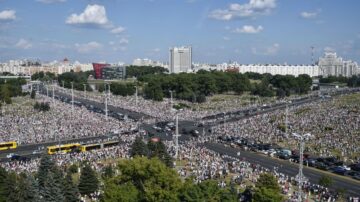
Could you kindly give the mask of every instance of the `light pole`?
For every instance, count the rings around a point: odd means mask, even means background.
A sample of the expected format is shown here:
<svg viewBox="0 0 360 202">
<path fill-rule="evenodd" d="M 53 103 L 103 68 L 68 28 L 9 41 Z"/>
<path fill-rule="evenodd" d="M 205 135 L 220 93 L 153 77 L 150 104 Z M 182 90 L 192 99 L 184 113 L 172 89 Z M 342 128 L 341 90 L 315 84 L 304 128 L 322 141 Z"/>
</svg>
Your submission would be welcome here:
<svg viewBox="0 0 360 202">
<path fill-rule="evenodd" d="M 287 101 L 286 104 L 286 108 L 285 123 L 285 133 L 287 136 L 288 130 L 288 104 L 292 102 L 291 101 Z"/>
<path fill-rule="evenodd" d="M 49 86 L 46 86 L 47 98 L 49 96 L 48 87 Z"/>
<path fill-rule="evenodd" d="M 298 197 L 298 201 L 301 202 L 303 201 L 302 185 L 304 180 L 306 179 L 303 174 L 303 155 L 305 144 L 305 140 L 306 140 L 313 136 L 309 133 L 308 133 L 301 135 L 297 133 L 293 133 L 292 135 L 296 138 L 299 139 L 300 143 L 299 160 L 299 172 L 297 176 L 299 193 Z"/>
<path fill-rule="evenodd" d="M 136 98 L 136 106 L 138 106 L 138 88 L 139 87 L 135 86 L 135 90 L 136 90 L 135 94 Z"/>
<path fill-rule="evenodd" d="M 178 141 L 179 134 L 178 123 L 178 114 L 176 114 L 175 120 L 176 124 L 175 122 L 176 126 L 175 137 L 175 159 L 178 159 L 178 152 L 179 148 Z"/>
<path fill-rule="evenodd" d="M 107 83 L 105 83 L 105 92 L 104 90 L 105 94 L 105 110 L 106 122 L 108 119 L 108 98 L 110 95 L 110 85 Z M 109 86 L 109 92 L 107 93 L 106 94 L 107 86 Z"/>
<path fill-rule="evenodd" d="M 173 107 L 173 90 L 169 90 L 170 94 L 170 113 Z"/>
<path fill-rule="evenodd" d="M 73 82 L 71 82 L 71 89 L 72 103 L 72 113 L 74 110 L 74 95 L 73 86 Z"/>
<path fill-rule="evenodd" d="M 86 98 L 86 84 L 83 84 L 84 88 L 84 98 Z"/>
<path fill-rule="evenodd" d="M 55 90 L 54 83 L 53 81 L 52 90 L 52 94 L 53 104 L 55 101 Z"/>
<path fill-rule="evenodd" d="M 64 79 L 62 82 L 63 92 L 65 93 L 64 83 Z"/>
</svg>

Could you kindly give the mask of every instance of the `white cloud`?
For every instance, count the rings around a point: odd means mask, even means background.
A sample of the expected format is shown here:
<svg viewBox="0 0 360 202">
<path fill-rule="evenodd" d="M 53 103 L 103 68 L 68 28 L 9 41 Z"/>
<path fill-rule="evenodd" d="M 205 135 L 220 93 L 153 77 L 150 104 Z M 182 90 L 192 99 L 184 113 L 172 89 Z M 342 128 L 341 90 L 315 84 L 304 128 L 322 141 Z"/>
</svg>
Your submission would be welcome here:
<svg viewBox="0 0 360 202">
<path fill-rule="evenodd" d="M 277 43 L 273 44 L 272 46 L 260 48 L 252 48 L 252 53 L 256 55 L 273 55 L 277 54 L 280 48 L 280 45 Z"/>
<path fill-rule="evenodd" d="M 115 34 L 119 34 L 125 31 L 125 28 L 120 26 L 111 30 L 111 33 Z"/>
<path fill-rule="evenodd" d="M 232 32 L 239 33 L 254 34 L 256 34 L 262 31 L 263 29 L 263 27 L 261 26 L 256 27 L 249 25 L 245 25 L 241 28 L 237 28 Z"/>
<path fill-rule="evenodd" d="M 49 4 L 54 3 L 63 3 L 67 1 L 65 0 L 36 0 L 37 2 Z"/>
<path fill-rule="evenodd" d="M 80 53 L 88 53 L 102 48 L 103 46 L 102 44 L 94 41 L 91 42 L 83 44 L 80 44 L 76 43 L 75 46 L 76 50 Z"/>
<path fill-rule="evenodd" d="M 87 6 L 83 12 L 84 13 L 78 14 L 72 14 L 67 18 L 66 22 L 67 24 L 76 25 L 86 25 L 91 26 L 102 27 L 106 28 L 111 27 L 111 24 L 107 17 L 105 7 L 101 5 L 93 4 L 95 5 L 87 5 Z"/>
<path fill-rule="evenodd" d="M 121 38 L 119 42 L 121 44 L 128 44 L 129 42 L 129 40 L 125 38 Z"/>
<path fill-rule="evenodd" d="M 269 14 L 270 13 L 272 9 L 276 8 L 276 0 L 250 0 L 248 3 L 244 4 L 238 4 L 236 3 L 228 5 L 230 6 L 226 9 L 218 9 L 214 10 L 210 13 L 209 17 L 214 19 L 227 21 L 235 19 L 248 18 L 256 17 L 256 16 Z"/>
<path fill-rule="evenodd" d="M 318 13 L 316 12 L 303 12 L 300 14 L 302 18 L 308 19 L 312 19 L 317 17 Z"/>
<path fill-rule="evenodd" d="M 16 49 L 17 48 L 24 49 L 28 49 L 32 47 L 32 44 L 28 41 L 22 38 L 15 44 Z"/>
<path fill-rule="evenodd" d="M 0 14 L 0 21 L 11 21 L 16 19 L 16 11 L 14 10 L 3 10 L 5 11 L 1 11 Z"/>
<path fill-rule="evenodd" d="M 156 48 L 152 50 L 152 51 L 157 53 L 161 51 L 161 49 L 160 48 Z"/>
</svg>

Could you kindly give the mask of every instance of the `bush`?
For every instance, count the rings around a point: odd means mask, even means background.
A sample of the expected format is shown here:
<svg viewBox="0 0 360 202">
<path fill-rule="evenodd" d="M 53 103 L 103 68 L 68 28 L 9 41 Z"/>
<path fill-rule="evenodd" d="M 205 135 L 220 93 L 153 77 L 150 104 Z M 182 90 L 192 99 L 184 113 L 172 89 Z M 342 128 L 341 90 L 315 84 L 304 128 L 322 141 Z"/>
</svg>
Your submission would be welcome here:
<svg viewBox="0 0 360 202">
<path fill-rule="evenodd" d="M 50 109 L 49 103 L 40 102 L 42 103 L 36 102 L 34 105 L 34 109 L 40 111 L 49 111 Z"/>
</svg>

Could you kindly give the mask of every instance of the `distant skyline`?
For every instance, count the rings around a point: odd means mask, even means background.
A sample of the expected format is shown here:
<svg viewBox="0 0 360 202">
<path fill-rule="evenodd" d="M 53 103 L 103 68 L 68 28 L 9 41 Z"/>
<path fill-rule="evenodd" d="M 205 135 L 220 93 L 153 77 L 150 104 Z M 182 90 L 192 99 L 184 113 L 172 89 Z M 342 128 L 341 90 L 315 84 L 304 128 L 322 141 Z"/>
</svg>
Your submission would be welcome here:
<svg viewBox="0 0 360 202">
<path fill-rule="evenodd" d="M 0 61 L 4 62 L 13 59 L 39 59 L 43 61 L 61 60 L 68 57 L 70 61 L 91 62 L 105 61 L 113 63 L 118 62 L 132 63 L 134 58 L 146 58 L 167 62 L 169 57 L 169 47 L 191 45 L 193 49 L 193 62 L 222 63 L 220 62 L 236 61 L 240 63 L 282 63 L 311 64 L 311 46 L 315 46 L 315 59 L 323 55 L 324 50 L 335 51 L 343 58 L 360 62 L 360 27 L 358 21 L 360 17 L 360 0 L 214 0 L 24 0 L 0 0 Z"/>
</svg>

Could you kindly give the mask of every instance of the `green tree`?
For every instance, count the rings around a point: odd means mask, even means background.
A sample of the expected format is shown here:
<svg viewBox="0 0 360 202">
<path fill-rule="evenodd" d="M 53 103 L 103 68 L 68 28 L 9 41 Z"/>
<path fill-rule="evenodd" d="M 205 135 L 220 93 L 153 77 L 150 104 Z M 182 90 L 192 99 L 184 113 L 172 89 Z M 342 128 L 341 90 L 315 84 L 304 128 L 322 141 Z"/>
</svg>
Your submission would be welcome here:
<svg viewBox="0 0 360 202">
<path fill-rule="evenodd" d="M 148 154 L 148 150 L 147 145 L 143 142 L 142 138 L 138 137 L 137 137 L 131 147 L 130 154 L 132 157 L 139 156 L 147 156 Z"/>
<path fill-rule="evenodd" d="M 144 90 L 146 98 L 155 100 L 156 101 L 162 101 L 163 99 L 163 92 L 159 82 L 157 81 L 151 81 L 145 88 Z"/>
<path fill-rule="evenodd" d="M 18 201 L 21 202 L 37 202 L 40 200 L 39 189 L 38 185 L 34 178 L 31 174 L 27 174 L 21 173 L 19 178 L 18 189 Z"/>
<path fill-rule="evenodd" d="M 172 169 L 167 167 L 157 158 L 148 159 L 145 157 L 136 157 L 131 160 L 124 160 L 118 163 L 118 167 L 121 174 L 115 177 L 106 183 L 104 189 L 104 201 L 119 201 L 147 201 L 151 202 L 164 201 L 178 201 L 178 193 L 181 187 L 181 181 L 177 173 Z M 134 198 L 128 198 L 128 196 L 120 196 L 119 192 L 123 193 L 129 190 L 130 194 Z M 127 200 L 123 200 L 123 197 L 127 197 Z"/>
<path fill-rule="evenodd" d="M 318 184 L 325 187 L 329 188 L 333 183 L 333 179 L 328 175 L 322 175 L 319 180 Z"/>
<path fill-rule="evenodd" d="M 6 170 L 4 168 L 0 167 L 0 202 L 5 202 L 7 198 L 6 191 L 6 181 L 8 174 Z"/>
<path fill-rule="evenodd" d="M 154 142 L 150 140 L 149 141 L 147 145 L 149 152 L 149 157 L 151 158 L 156 157 L 160 159 L 165 165 L 169 167 L 173 167 L 173 160 L 169 154 L 165 145 L 161 140 L 157 142 Z"/>
<path fill-rule="evenodd" d="M 39 168 L 37 173 L 37 177 L 40 189 L 41 189 L 44 187 L 46 179 L 47 179 L 49 171 L 50 173 L 53 168 L 54 170 L 55 164 L 54 162 L 49 155 L 45 155 L 41 158 Z"/>
<path fill-rule="evenodd" d="M 141 197 L 140 193 L 134 184 L 130 182 L 127 182 L 119 184 L 118 180 L 116 179 L 112 179 L 112 180 L 105 182 L 105 189 L 103 195 L 102 201 L 111 202 L 120 202 L 118 201 L 127 202 L 136 202 L 141 201 Z"/>
<path fill-rule="evenodd" d="M 57 183 L 52 172 L 47 173 L 47 177 L 44 183 L 44 187 L 42 189 L 42 194 L 44 201 L 51 202 L 63 202 L 64 200 L 64 196 L 62 190 L 62 188 L 63 184 Z"/>
<path fill-rule="evenodd" d="M 282 195 L 279 194 L 281 193 L 278 193 L 271 189 L 265 188 L 257 188 L 255 191 L 253 198 L 253 201 L 256 202 L 279 202 L 283 201 L 283 199 Z"/>
<path fill-rule="evenodd" d="M 80 178 L 78 187 L 79 191 L 82 195 L 89 195 L 92 193 L 93 193 L 98 190 L 99 185 L 99 181 L 97 177 L 96 172 L 92 169 L 90 165 L 86 163 L 82 170 Z"/>
<path fill-rule="evenodd" d="M 105 167 L 104 166 L 102 176 L 104 179 L 108 179 L 113 177 L 115 173 L 113 169 L 113 166 L 111 165 L 109 165 Z"/>
<path fill-rule="evenodd" d="M 269 173 L 263 173 L 265 174 L 261 174 L 258 180 L 255 185 L 256 189 L 253 197 L 253 201 L 256 202 L 279 202 L 283 200 L 283 198 L 280 192 L 281 190 L 275 176 Z"/>
<path fill-rule="evenodd" d="M 71 173 L 67 173 L 67 174 L 64 181 L 63 187 L 63 191 L 64 197 L 66 202 L 77 202 L 79 201 L 78 192 L 77 186 L 74 183 L 72 178 Z"/>
<path fill-rule="evenodd" d="M 17 201 L 18 199 L 18 181 L 17 176 L 15 172 L 9 172 L 5 180 L 5 185 L 4 194 L 6 197 L 6 201 L 8 202 Z"/>
<path fill-rule="evenodd" d="M 35 90 L 32 90 L 30 95 L 31 99 L 35 99 L 36 94 Z"/>
</svg>

